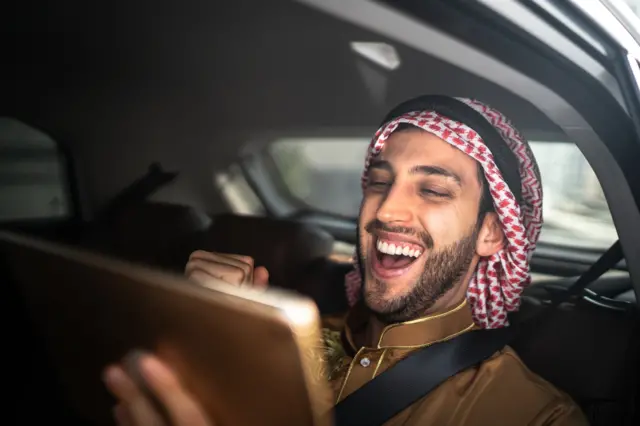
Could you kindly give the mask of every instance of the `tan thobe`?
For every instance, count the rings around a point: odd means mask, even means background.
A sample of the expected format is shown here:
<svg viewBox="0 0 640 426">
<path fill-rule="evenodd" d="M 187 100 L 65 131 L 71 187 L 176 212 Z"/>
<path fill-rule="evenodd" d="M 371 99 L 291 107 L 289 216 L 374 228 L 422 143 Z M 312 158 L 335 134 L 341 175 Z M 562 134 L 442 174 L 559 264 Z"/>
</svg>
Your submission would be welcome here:
<svg viewBox="0 0 640 426">
<path fill-rule="evenodd" d="M 506 347 L 475 367 L 464 370 L 451 378 L 384 424 L 388 426 L 466 425 L 471 426 L 532 425 L 576 426 L 589 424 L 584 415 L 570 397 L 528 369 L 512 349 Z M 473 322 L 469 305 L 464 302 L 450 311 L 388 326 L 383 331 L 376 346 L 368 347 L 362 345 L 369 315 L 362 305 L 356 305 L 347 315 L 342 335 L 343 348 L 346 354 L 335 364 L 331 383 L 336 393 L 337 403 L 406 356 L 417 349 L 446 340 L 476 328 Z"/>
</svg>

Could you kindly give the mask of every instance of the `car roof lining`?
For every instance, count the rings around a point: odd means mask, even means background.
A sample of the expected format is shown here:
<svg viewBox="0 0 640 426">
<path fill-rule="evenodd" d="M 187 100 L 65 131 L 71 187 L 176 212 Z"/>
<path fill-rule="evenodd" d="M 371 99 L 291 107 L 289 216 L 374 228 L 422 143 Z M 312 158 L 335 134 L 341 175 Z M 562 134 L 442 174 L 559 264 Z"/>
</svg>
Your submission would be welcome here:
<svg viewBox="0 0 640 426">
<path fill-rule="evenodd" d="M 294 2 L 251 2 L 245 0 L 231 3 L 222 8 L 209 5 L 190 6 L 159 3 L 152 17 L 147 9 L 132 5 L 127 11 L 103 10 L 98 20 L 88 20 L 90 9 L 76 0 L 37 10 L 32 6 L 23 10 L 17 7 L 14 22 L 20 23 L 17 34 L 30 34 L 29 49 L 10 49 L 6 61 L 17 65 L 1 73 L 20 73 L 21 79 L 6 78 L 8 92 L 18 93 L 19 110 L 34 118 L 46 130 L 55 130 L 60 120 L 52 110 L 66 110 L 70 104 L 82 102 L 99 115 L 107 104 L 120 104 L 129 109 L 137 109 L 141 98 L 177 103 L 184 103 L 183 95 L 193 95 L 193 105 L 183 104 L 181 108 L 193 107 L 195 116 L 210 114 L 210 123 L 232 129 L 247 126 L 245 111 L 250 109 L 256 112 L 249 126 L 256 129 L 316 128 L 320 126 L 369 128 L 371 133 L 386 112 L 398 103 L 417 94 L 443 94 L 478 98 L 508 113 L 515 125 L 530 139 L 564 140 L 563 132 L 534 105 L 501 86 L 414 47 L 399 43 L 371 29 L 348 23 Z M 394 72 L 377 68 L 350 50 L 351 41 L 376 41 L 393 43 L 400 56 L 402 65 Z M 43 24 L 43 13 L 49 13 L 49 21 L 58 21 L 65 31 L 50 31 Z M 76 129 L 68 128 L 63 132 L 73 138 L 70 143 L 81 144 L 85 138 L 74 136 Z M 46 88 L 49 95 L 42 106 L 32 101 Z M 365 73 L 377 75 L 377 84 L 366 86 Z M 47 73 L 35 72 L 34 60 L 47 66 Z M 10 32 L 6 32 L 5 42 L 11 42 Z M 382 103 L 375 93 L 384 92 Z M 184 87 L 188 94 L 174 93 Z M 53 80 L 62 83 L 52 87 Z"/>
</svg>

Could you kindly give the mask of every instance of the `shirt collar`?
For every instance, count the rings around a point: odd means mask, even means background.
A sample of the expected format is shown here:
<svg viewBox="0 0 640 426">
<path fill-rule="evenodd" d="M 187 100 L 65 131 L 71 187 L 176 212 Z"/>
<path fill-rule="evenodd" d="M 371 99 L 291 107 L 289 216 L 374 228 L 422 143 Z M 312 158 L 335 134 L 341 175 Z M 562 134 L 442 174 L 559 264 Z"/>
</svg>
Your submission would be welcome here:
<svg viewBox="0 0 640 426">
<path fill-rule="evenodd" d="M 475 324 L 473 320 L 470 307 L 465 299 L 462 303 L 447 311 L 404 322 L 389 325 L 383 329 L 377 345 L 377 349 L 388 348 L 415 348 L 428 345 L 436 342 L 448 339 L 475 328 Z M 343 336 L 350 349 L 355 352 L 364 345 L 357 343 L 363 340 L 370 314 L 362 302 L 358 302 L 351 310 L 347 317 Z"/>
</svg>

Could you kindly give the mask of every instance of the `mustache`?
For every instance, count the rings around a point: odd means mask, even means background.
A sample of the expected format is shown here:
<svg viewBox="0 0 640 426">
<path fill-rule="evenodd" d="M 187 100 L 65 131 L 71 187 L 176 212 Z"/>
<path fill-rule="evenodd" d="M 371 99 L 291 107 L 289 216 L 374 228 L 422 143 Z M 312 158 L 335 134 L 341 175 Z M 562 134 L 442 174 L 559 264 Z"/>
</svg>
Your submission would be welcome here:
<svg viewBox="0 0 640 426">
<path fill-rule="evenodd" d="M 363 228 L 370 234 L 376 231 L 381 231 L 391 233 L 403 234 L 417 238 L 424 243 L 424 246 L 429 249 L 432 249 L 434 245 L 434 240 L 428 232 L 415 230 L 414 228 L 399 226 L 391 226 L 377 219 L 373 219 Z"/>
</svg>

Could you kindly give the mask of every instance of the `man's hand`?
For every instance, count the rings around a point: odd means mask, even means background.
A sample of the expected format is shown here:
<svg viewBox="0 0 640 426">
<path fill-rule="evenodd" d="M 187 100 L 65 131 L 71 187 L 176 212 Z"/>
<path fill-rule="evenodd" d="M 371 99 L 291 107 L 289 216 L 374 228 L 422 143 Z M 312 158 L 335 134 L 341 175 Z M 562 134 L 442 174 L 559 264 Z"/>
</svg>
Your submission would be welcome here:
<svg viewBox="0 0 640 426">
<path fill-rule="evenodd" d="M 172 426 L 214 426 L 213 422 L 207 418 L 206 414 L 194 397 L 183 388 L 174 372 L 153 355 L 142 355 L 137 366 L 144 381 L 164 407 Z M 168 426 L 160 414 L 154 409 L 153 405 L 120 365 L 107 367 L 104 373 L 104 380 L 109 391 L 119 400 L 114 410 L 114 416 L 119 426 Z"/>
<path fill-rule="evenodd" d="M 182 387 L 179 380 L 173 371 L 153 355 L 143 355 L 139 360 L 138 368 L 144 381 L 165 408 L 173 426 L 214 426 L 212 421 L 208 419 L 199 404 L 192 395 Z M 268 286 L 269 273 L 265 267 L 254 267 L 254 260 L 248 256 L 207 252 L 199 250 L 192 253 L 185 268 L 185 276 L 201 284 L 205 284 L 213 278 L 218 279 L 233 285 L 247 285 L 263 288 Z M 104 370 L 104 380 L 109 391 L 119 400 L 114 410 L 114 415 L 119 426 L 165 426 L 162 415 L 155 410 L 153 405 L 120 365 L 113 365 Z"/>
<path fill-rule="evenodd" d="M 254 267 L 254 260 L 250 256 L 216 253 L 199 250 L 192 253 L 186 266 L 185 271 L 185 276 L 201 284 L 206 284 L 213 277 L 233 285 L 243 285 L 254 286 L 260 288 L 266 288 L 268 285 L 269 274 L 266 268 L 262 267 Z"/>
</svg>

